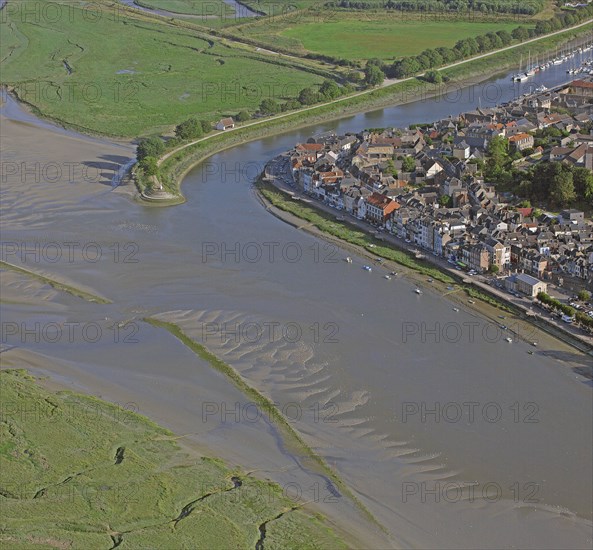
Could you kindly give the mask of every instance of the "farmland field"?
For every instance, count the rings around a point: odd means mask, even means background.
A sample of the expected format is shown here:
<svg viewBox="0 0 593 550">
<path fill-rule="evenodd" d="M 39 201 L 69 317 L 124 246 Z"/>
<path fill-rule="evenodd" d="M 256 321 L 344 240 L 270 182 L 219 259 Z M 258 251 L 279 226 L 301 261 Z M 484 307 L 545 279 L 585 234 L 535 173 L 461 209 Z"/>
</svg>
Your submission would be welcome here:
<svg viewBox="0 0 593 550">
<path fill-rule="evenodd" d="M 362 60 L 376 57 L 385 60 L 392 60 L 405 56 L 418 54 L 424 50 L 441 46 L 452 47 L 459 40 L 501 30 L 510 31 L 518 26 L 518 22 L 471 22 L 450 20 L 432 21 L 421 21 L 416 19 L 398 20 L 398 14 L 385 13 L 380 16 L 348 13 L 335 14 L 310 18 L 299 16 L 292 25 L 289 18 L 285 18 L 282 23 L 274 24 L 270 22 L 254 23 L 239 27 L 245 34 L 262 41 L 283 46 L 299 53 L 312 52 L 350 60 Z"/>
<path fill-rule="evenodd" d="M 243 109 L 255 111 L 263 98 L 287 99 L 295 97 L 302 88 L 321 82 L 323 77 L 274 56 L 256 52 L 254 47 L 239 47 L 191 29 L 129 16 L 91 20 L 73 6 L 70 17 L 54 22 L 8 16 L 1 24 L 0 43 L 1 83 L 15 87 L 18 96 L 47 116 L 83 129 L 110 135 L 131 137 L 155 131 L 164 131 L 192 115 L 213 121 L 224 115 L 232 115 Z"/>
</svg>

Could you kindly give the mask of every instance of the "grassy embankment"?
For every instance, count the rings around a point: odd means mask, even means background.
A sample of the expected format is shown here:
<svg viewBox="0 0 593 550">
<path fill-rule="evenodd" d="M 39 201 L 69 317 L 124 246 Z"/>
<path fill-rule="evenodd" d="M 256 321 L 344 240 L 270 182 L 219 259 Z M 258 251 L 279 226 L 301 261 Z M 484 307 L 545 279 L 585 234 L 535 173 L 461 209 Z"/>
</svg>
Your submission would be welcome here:
<svg viewBox="0 0 593 550">
<path fill-rule="evenodd" d="M 66 391 L 47 391 L 23 370 L 0 371 L 3 404 L 0 422 L 0 499 L 2 512 L 0 546 L 14 550 L 37 548 L 108 549 L 191 548 L 254 548 L 262 540 L 264 548 L 346 548 L 346 543 L 318 517 L 301 510 L 303 502 L 288 499 L 278 485 L 252 478 L 238 470 L 232 470 L 219 460 L 202 456 L 178 444 L 179 437 L 124 407 L 111 404 L 92 397 Z"/>
<path fill-rule="evenodd" d="M 47 284 L 56 290 L 68 293 L 76 297 L 92 302 L 103 304 L 111 303 L 111 301 L 105 298 L 101 297 L 67 284 L 55 280 L 49 277 L 4 261 L 0 261 L 0 269 L 6 269 L 23 274 L 44 284 Z"/>
<path fill-rule="evenodd" d="M 302 466 L 325 476 L 330 479 L 341 492 L 349 497 L 358 507 L 367 519 L 383 530 L 384 528 L 374 517 L 322 458 L 312 450 L 281 413 L 273 402 L 247 383 L 232 367 L 207 350 L 204 346 L 198 343 L 185 334 L 181 328 L 176 324 L 152 317 L 143 319 L 153 326 L 165 329 L 178 339 L 194 353 L 228 378 L 247 397 L 269 416 L 270 420 L 279 428 L 284 438 L 284 443 L 291 453 L 298 457 Z"/>
</svg>

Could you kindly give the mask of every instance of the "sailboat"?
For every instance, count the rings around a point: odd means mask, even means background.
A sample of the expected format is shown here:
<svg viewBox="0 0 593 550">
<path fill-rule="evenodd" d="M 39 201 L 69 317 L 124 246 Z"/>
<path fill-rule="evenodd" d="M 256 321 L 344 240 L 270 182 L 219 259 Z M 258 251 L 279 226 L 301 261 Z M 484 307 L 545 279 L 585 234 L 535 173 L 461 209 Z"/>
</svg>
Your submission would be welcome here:
<svg viewBox="0 0 593 550">
<path fill-rule="evenodd" d="M 520 82 L 528 79 L 525 72 L 522 72 L 523 63 L 522 59 L 522 55 L 521 54 L 520 67 L 520 72 L 514 75 L 512 78 L 513 81 Z"/>
<path fill-rule="evenodd" d="M 531 65 L 531 60 L 530 51 L 529 53 L 528 68 L 525 74 L 528 77 L 534 76 L 536 72 L 535 67 Z"/>
</svg>

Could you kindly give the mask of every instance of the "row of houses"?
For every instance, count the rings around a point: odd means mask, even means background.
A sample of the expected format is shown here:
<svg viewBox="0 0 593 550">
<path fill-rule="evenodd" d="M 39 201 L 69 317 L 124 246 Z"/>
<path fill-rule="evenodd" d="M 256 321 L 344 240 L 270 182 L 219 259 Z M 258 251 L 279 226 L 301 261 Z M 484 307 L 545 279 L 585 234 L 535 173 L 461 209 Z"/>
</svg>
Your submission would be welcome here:
<svg viewBox="0 0 593 550">
<path fill-rule="evenodd" d="M 511 197 L 479 177 L 477 167 L 480 159 L 485 158 L 489 141 L 496 135 L 505 136 L 517 151 L 533 147 L 533 131 L 543 124 L 554 124 L 566 131 L 570 127 L 570 140 L 566 141 L 564 135 L 547 151 L 539 152 L 548 160 L 558 160 L 578 166 L 590 167 L 593 159 L 593 106 L 586 101 L 572 116 L 551 117 L 555 114 L 530 109 L 530 98 L 523 98 L 520 103 L 489 109 L 479 109 L 420 128 L 390 129 L 343 135 L 328 133 L 312 137 L 307 143 L 298 144 L 291 152 L 291 165 L 294 179 L 304 192 L 337 209 L 347 212 L 436 255 L 445 257 L 476 271 L 521 272 L 538 279 L 551 280 L 568 277 L 585 286 L 593 286 L 593 224 L 578 210 L 566 210 L 557 215 L 541 214 L 533 209 L 513 207 Z"/>
</svg>

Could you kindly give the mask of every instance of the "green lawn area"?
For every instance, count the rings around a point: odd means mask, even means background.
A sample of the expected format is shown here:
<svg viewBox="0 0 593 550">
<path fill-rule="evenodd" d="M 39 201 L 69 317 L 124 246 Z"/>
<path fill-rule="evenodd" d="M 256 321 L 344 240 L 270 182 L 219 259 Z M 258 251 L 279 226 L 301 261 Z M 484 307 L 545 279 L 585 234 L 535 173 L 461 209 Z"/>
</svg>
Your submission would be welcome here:
<svg viewBox="0 0 593 550">
<path fill-rule="evenodd" d="M 135 3 L 145 7 L 164 10 L 175 13 L 204 16 L 212 16 L 231 15 L 235 12 L 232 7 L 226 4 L 221 0 L 136 0 Z"/>
<path fill-rule="evenodd" d="M 75 550 L 120 548 L 137 550 L 158 548 L 201 549 L 224 548 L 255 548 L 261 535 L 260 526 L 265 523 L 265 549 L 346 548 L 344 543 L 322 519 L 294 507 L 303 503 L 287 498 L 278 485 L 255 479 L 238 470 L 231 470 L 220 460 L 202 456 L 178 445 L 175 435 L 123 407 L 75 393 L 47 391 L 22 369 L 1 371 L 2 405 L 0 420 L 0 505 L 2 512 L 0 547 L 13 550 L 62 548 Z"/>
<path fill-rule="evenodd" d="M 411 20 L 399 22 L 387 13 L 381 19 L 371 20 L 363 17 L 360 21 L 349 16 L 338 20 L 302 22 L 279 32 L 279 36 L 293 40 L 292 45 L 313 52 L 351 60 L 367 59 L 376 57 L 386 60 L 393 60 L 404 56 L 415 55 L 428 48 L 435 48 L 440 46 L 451 47 L 459 40 L 501 30 L 512 31 L 519 23 L 444 21 L 417 21 Z"/>
<path fill-rule="evenodd" d="M 47 116 L 81 128 L 109 135 L 134 137 L 138 135 L 166 130 L 192 115 L 215 121 L 222 115 L 232 115 L 243 109 L 255 111 L 263 98 L 287 99 L 295 96 L 303 88 L 323 81 L 321 76 L 294 66 L 292 61 L 256 52 L 254 47 L 243 48 L 188 28 L 150 21 L 138 16 L 103 17 L 93 21 L 77 7 L 71 6 L 67 16 L 55 22 L 17 16 L 1 24 L 0 41 L 1 83 L 15 86 L 19 96 Z"/>
</svg>

